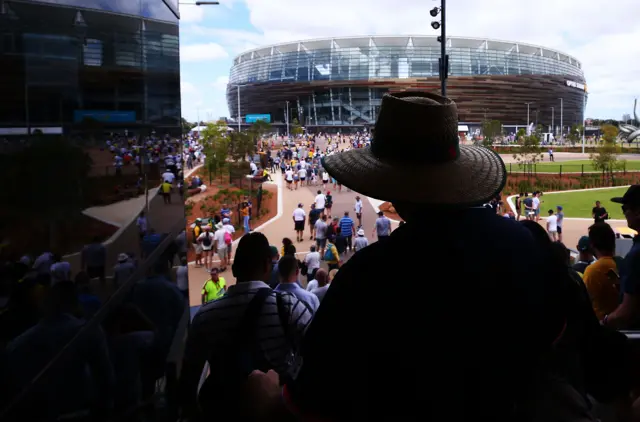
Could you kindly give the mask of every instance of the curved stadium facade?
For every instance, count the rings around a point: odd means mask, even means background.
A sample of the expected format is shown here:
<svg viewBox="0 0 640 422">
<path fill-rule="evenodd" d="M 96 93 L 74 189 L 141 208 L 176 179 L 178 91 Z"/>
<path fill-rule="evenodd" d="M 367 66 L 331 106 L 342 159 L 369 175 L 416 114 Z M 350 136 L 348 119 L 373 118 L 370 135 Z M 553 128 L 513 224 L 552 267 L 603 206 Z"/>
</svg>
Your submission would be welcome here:
<svg viewBox="0 0 640 422">
<path fill-rule="evenodd" d="M 242 116 L 250 114 L 269 114 L 276 125 L 285 121 L 285 109 L 289 106 L 290 120 L 297 118 L 301 124 L 313 128 L 363 127 L 373 125 L 384 93 L 415 89 L 439 92 L 438 61 L 440 54 L 440 44 L 435 36 L 375 36 L 320 39 L 267 46 L 242 53 L 234 59 L 227 88 L 227 99 L 231 116 L 238 116 L 238 102 Z M 458 105 L 460 123 L 478 126 L 484 120 L 498 120 L 504 125 L 523 126 L 527 124 L 527 109 L 529 104 L 529 121 L 558 129 L 562 120 L 565 127 L 583 120 L 583 108 L 586 101 L 586 86 L 581 63 L 567 54 L 539 46 L 498 40 L 453 37 L 446 39 L 449 62 L 448 94 Z"/>
</svg>

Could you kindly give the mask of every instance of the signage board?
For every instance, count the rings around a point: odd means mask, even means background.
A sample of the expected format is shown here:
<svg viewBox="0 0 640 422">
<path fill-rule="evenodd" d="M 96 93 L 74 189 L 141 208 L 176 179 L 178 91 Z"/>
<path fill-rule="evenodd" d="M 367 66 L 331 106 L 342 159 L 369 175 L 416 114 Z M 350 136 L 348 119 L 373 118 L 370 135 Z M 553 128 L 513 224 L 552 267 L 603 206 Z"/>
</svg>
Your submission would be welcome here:
<svg viewBox="0 0 640 422">
<path fill-rule="evenodd" d="M 132 123 L 136 121 L 136 115 L 135 111 L 113 111 L 91 110 L 74 110 L 74 122 L 79 123 L 86 119 L 93 119 L 100 122 L 109 123 Z"/>
<path fill-rule="evenodd" d="M 578 82 L 567 80 L 566 83 L 567 86 L 575 88 L 582 90 L 586 92 L 587 91 L 586 86 L 587 85 Z"/>
<path fill-rule="evenodd" d="M 270 114 L 247 114 L 245 117 L 245 122 L 248 123 L 254 123 L 260 120 L 264 121 L 267 123 L 271 123 Z"/>
<path fill-rule="evenodd" d="M 21 135 L 27 135 L 30 131 L 32 135 L 35 131 L 39 131 L 46 135 L 58 135 L 63 134 L 63 127 L 33 127 L 29 128 L 23 127 L 14 127 L 12 128 L 0 128 L 0 135 L 8 136 Z"/>
</svg>

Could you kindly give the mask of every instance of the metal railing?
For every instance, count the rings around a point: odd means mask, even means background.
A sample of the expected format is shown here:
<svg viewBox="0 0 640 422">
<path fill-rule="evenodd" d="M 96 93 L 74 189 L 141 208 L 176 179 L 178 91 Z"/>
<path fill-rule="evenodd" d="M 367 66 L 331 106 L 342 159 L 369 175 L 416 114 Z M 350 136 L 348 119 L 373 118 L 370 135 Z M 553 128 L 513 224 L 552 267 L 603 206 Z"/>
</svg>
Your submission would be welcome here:
<svg viewBox="0 0 640 422">
<path fill-rule="evenodd" d="M 603 175 L 603 170 L 594 170 L 590 164 L 564 164 L 561 162 L 550 162 L 546 161 L 538 164 L 530 164 L 508 163 L 507 166 L 508 173 L 518 174 L 547 175 L 555 175 L 562 176 L 563 174 L 568 175 L 578 175 L 582 176 L 589 175 Z M 639 172 L 640 170 L 627 169 L 627 165 L 624 161 L 619 169 L 613 169 L 613 173 L 617 174 L 621 173 L 626 175 L 629 172 Z"/>
<path fill-rule="evenodd" d="M 137 269 L 104 304 L 98 311 L 56 355 L 19 393 L 14 396 L 7 407 L 0 412 L 0 420 L 7 421 L 22 420 L 23 416 L 18 414 L 24 407 L 25 402 L 30 398 L 30 394 L 35 391 L 45 383 L 57 365 L 65 361 L 68 356 L 75 351 L 84 338 L 101 325 L 111 312 L 126 301 L 130 292 L 137 282 L 145 278 L 150 270 L 163 256 L 168 247 L 174 242 L 176 237 L 184 228 L 184 222 L 182 219 L 167 235 L 146 259 L 141 263 Z M 185 316 L 179 325 L 174 338 L 174 343 L 179 343 L 185 339 L 189 317 L 188 307 L 185 303 Z M 175 351 L 179 348 L 174 344 L 171 349 L 174 353 L 167 356 L 166 367 L 171 371 L 175 371 L 179 360 L 175 355 Z M 172 381 L 177 378 L 177 373 L 165 374 L 166 378 Z M 176 388 L 174 382 L 167 382 L 167 389 Z M 175 396 L 175 394 L 167 391 L 167 396 Z"/>
</svg>

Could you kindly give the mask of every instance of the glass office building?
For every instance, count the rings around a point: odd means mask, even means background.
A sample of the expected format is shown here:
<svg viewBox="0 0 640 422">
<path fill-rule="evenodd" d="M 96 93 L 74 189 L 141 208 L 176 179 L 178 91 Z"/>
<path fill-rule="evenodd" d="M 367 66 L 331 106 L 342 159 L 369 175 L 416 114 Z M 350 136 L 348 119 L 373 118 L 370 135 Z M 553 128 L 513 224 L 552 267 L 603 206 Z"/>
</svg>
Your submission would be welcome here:
<svg viewBox="0 0 640 422">
<path fill-rule="evenodd" d="M 130 0 L 126 1 L 82 0 L 0 1 L 0 67 L 2 71 L 0 90 L 3 100 L 0 104 L 0 136 L 23 135 L 39 128 L 45 133 L 79 133 L 88 119 L 97 121 L 106 131 L 127 129 L 132 132 L 154 130 L 176 134 L 180 129 L 180 82 L 177 2 L 168 0 Z"/>
<path fill-rule="evenodd" d="M 242 115 L 269 113 L 274 121 L 282 121 L 288 104 L 290 116 L 297 117 L 307 126 L 353 126 L 374 124 L 383 94 L 387 92 L 414 88 L 439 91 L 438 66 L 441 45 L 434 36 L 399 36 L 395 37 L 355 37 L 304 41 L 263 47 L 243 53 L 234 59 L 227 94 L 231 116 L 238 115 L 238 96 Z M 485 116 L 498 118 L 505 123 L 526 124 L 526 103 L 535 103 L 541 122 L 550 125 L 552 107 L 557 108 L 559 122 L 561 96 L 569 117 L 582 112 L 584 92 L 584 77 L 581 63 L 567 54 L 539 46 L 503 41 L 451 37 L 446 40 L 449 57 L 449 94 L 458 104 L 462 121 L 481 121 Z"/>
</svg>

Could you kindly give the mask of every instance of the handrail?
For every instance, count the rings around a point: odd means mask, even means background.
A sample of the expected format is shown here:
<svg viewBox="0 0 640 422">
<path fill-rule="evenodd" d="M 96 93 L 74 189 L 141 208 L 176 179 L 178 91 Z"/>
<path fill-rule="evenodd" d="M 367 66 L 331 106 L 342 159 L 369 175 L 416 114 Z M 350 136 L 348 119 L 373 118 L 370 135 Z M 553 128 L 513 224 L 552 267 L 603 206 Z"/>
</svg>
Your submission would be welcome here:
<svg viewBox="0 0 640 422">
<path fill-rule="evenodd" d="M 21 417 L 12 413 L 18 410 L 20 404 L 34 387 L 41 383 L 50 370 L 68 353 L 77 345 L 80 338 L 84 336 L 104 321 L 111 311 L 124 302 L 128 294 L 138 281 L 145 278 L 149 269 L 156 264 L 158 260 L 177 236 L 184 228 L 184 221 L 182 218 L 179 223 L 175 226 L 148 257 L 141 264 L 136 270 L 104 304 L 98 311 L 78 332 L 34 378 L 26 387 L 12 399 L 10 404 L 0 413 L 0 420 L 7 421 L 12 421 L 11 417 Z"/>
</svg>

